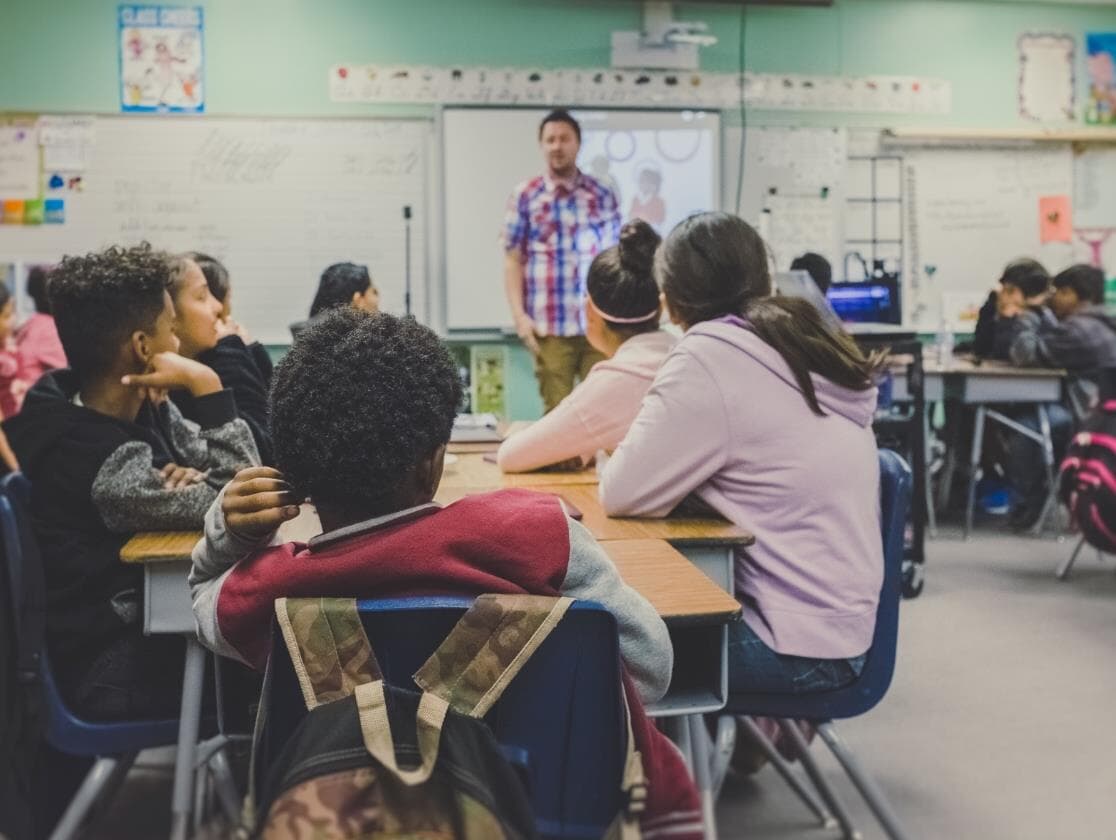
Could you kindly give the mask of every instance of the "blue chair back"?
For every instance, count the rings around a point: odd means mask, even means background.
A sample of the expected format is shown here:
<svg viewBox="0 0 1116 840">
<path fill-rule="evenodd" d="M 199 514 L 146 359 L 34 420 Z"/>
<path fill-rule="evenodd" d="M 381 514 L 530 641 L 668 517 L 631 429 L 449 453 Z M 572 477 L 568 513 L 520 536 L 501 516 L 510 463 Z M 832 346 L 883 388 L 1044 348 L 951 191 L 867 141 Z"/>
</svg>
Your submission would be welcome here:
<svg viewBox="0 0 1116 840">
<path fill-rule="evenodd" d="M 911 500 L 912 484 L 911 470 L 904 460 L 892 450 L 881 449 L 879 454 L 881 525 L 884 561 L 884 574 L 872 643 L 862 673 L 853 683 L 836 690 L 806 694 L 733 694 L 729 698 L 725 711 L 733 714 L 820 720 L 848 718 L 863 714 L 879 702 L 889 687 L 895 667 L 904 552 L 904 533 Z"/>
<path fill-rule="evenodd" d="M 125 754 L 153 747 L 174 744 L 177 740 L 179 719 L 132 722 L 95 723 L 80 720 L 67 707 L 52 676 L 45 645 L 39 655 L 38 668 L 47 715 L 46 739 L 58 752 L 78 756 L 95 756 Z M 40 592 L 44 571 L 39 548 L 32 529 L 29 512 L 31 488 L 29 481 L 20 473 L 10 473 L 0 480 L 0 539 L 3 545 L 3 557 L 11 580 L 20 582 L 21 589 L 29 576 L 36 576 Z M 31 629 L 28 622 L 42 620 L 42 616 L 26 611 L 19 619 L 23 626 L 19 632 Z"/>
<path fill-rule="evenodd" d="M 621 807 L 620 787 L 626 744 L 617 630 L 613 615 L 593 602 L 576 602 L 511 683 L 485 718 L 506 755 L 523 775 L 541 836 L 598 839 Z M 387 683 L 416 691 L 413 676 L 473 602 L 472 597 L 420 597 L 357 602 L 361 618 Z M 258 785 L 266 778 L 268 768 L 306 713 L 303 697 L 280 633 L 273 633 L 270 692 L 264 697 L 266 724 L 260 744 Z"/>
</svg>

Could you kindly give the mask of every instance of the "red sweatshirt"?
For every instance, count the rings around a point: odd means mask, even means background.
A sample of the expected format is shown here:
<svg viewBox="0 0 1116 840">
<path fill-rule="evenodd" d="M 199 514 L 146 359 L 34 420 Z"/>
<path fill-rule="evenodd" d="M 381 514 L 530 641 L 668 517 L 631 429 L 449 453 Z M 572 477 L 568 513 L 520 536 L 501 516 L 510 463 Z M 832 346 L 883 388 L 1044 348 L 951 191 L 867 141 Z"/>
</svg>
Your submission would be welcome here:
<svg viewBox="0 0 1116 840">
<path fill-rule="evenodd" d="M 446 507 L 431 504 L 343 528 L 312 539 L 309 544 L 293 543 L 266 546 L 243 540 L 227 530 L 218 499 L 207 514 L 205 536 L 195 549 L 190 580 L 200 640 L 220 654 L 237 657 L 258 669 L 264 668 L 270 647 L 269 633 L 274 601 L 280 597 L 341 597 L 374 598 L 432 595 L 503 593 L 562 595 L 601 603 L 616 616 L 635 739 L 648 780 L 648 806 L 640 823 L 644 837 L 698 838 L 702 835 L 699 797 L 679 752 L 645 715 L 643 703 L 658 699 L 667 688 L 673 655 L 665 625 L 648 602 L 622 581 L 610 559 L 588 531 L 565 514 L 557 497 L 523 490 L 504 490 L 468 497 Z"/>
</svg>

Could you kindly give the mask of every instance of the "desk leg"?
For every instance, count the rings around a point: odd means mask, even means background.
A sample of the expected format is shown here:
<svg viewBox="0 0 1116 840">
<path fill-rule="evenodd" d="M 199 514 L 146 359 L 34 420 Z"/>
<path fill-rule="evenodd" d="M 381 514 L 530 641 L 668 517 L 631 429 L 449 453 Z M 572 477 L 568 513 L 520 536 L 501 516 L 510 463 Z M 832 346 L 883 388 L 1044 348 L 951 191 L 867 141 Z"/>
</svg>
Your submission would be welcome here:
<svg viewBox="0 0 1116 840">
<path fill-rule="evenodd" d="M 982 404 L 977 406 L 974 418 L 974 435 L 971 449 L 969 478 L 965 519 L 964 538 L 968 539 L 971 533 L 976 499 L 976 487 L 979 475 L 979 467 L 981 458 L 986 409 Z"/>
<path fill-rule="evenodd" d="M 192 806 L 194 775 L 204 678 L 205 652 L 196 638 L 187 637 L 179 733 L 176 754 L 172 804 L 172 840 L 186 840 L 188 835 Z"/>
<path fill-rule="evenodd" d="M 692 769 L 694 779 L 701 801 L 704 837 L 708 840 L 717 840 L 715 812 L 715 801 L 711 781 L 710 741 L 702 715 L 686 715 L 684 726 L 689 728 L 693 760 Z"/>
<path fill-rule="evenodd" d="M 1039 426 L 1044 463 L 1047 479 L 1047 491 L 1039 517 L 1031 530 L 1032 535 L 1038 536 L 1042 534 L 1050 514 L 1057 509 L 1057 489 L 1055 481 L 1053 442 L 1048 413 L 1044 404 L 1038 404 L 1036 409 Z"/>
</svg>

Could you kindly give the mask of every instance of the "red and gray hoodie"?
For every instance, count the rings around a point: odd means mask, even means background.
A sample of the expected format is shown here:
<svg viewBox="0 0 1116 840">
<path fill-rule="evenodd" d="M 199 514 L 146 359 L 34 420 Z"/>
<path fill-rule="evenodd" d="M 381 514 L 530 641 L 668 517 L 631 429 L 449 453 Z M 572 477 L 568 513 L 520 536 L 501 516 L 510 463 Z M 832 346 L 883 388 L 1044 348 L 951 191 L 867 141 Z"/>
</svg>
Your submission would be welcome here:
<svg viewBox="0 0 1116 840">
<path fill-rule="evenodd" d="M 374 598 L 453 594 L 516 593 L 565 596 L 599 602 L 615 614 L 631 703 L 633 731 L 649 782 L 648 806 L 642 821 L 643 837 L 701 837 L 700 801 L 680 754 L 646 717 L 643 704 L 661 698 L 668 685 L 674 655 L 666 628 L 652 606 L 622 580 L 609 557 L 586 529 L 566 515 L 557 497 L 523 490 L 504 490 L 465 498 L 445 507 L 429 504 L 322 534 L 307 543 L 265 544 L 243 539 L 227 529 L 218 499 L 207 513 L 205 535 L 195 548 L 190 580 L 200 640 L 218 653 L 235 657 L 262 671 L 271 646 L 270 631 L 274 600 L 280 597 L 341 597 Z"/>
</svg>

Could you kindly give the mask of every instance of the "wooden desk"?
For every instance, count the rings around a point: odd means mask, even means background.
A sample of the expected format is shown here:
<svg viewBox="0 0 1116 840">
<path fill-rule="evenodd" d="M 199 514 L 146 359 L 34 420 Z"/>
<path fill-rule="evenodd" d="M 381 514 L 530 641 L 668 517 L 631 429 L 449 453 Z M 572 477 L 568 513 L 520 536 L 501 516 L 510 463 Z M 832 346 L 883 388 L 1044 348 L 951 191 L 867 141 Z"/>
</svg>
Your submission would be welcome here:
<svg viewBox="0 0 1116 840">
<path fill-rule="evenodd" d="M 475 492 L 492 490 L 509 487 L 533 487 L 541 485 L 598 484 L 598 478 L 595 467 L 577 471 L 543 471 L 504 474 L 495 463 L 485 459 L 484 454 L 474 453 L 459 454 L 455 463 L 446 466 L 442 478 L 440 487 L 448 490 L 468 488 Z"/>
</svg>

